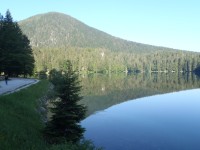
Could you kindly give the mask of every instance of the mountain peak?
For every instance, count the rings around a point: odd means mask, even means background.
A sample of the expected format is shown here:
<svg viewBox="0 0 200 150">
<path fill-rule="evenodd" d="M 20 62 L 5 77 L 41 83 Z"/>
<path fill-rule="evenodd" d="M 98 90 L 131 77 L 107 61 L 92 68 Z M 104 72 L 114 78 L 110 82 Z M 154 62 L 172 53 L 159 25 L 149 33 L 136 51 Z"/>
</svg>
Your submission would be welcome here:
<svg viewBox="0 0 200 150">
<path fill-rule="evenodd" d="M 146 52 L 159 51 L 165 49 L 165 48 L 158 47 L 129 41 L 114 37 L 106 33 L 91 27 L 72 17 L 68 15 L 62 13 L 56 12 L 49 12 L 44 14 L 40 14 L 29 18 L 19 22 L 19 26 L 20 25 L 23 32 L 27 35 L 30 40 L 33 47 L 55 47 L 53 48 L 65 47 L 96 48 L 100 48 L 107 49 L 113 51 L 118 51 L 141 52 Z"/>
</svg>

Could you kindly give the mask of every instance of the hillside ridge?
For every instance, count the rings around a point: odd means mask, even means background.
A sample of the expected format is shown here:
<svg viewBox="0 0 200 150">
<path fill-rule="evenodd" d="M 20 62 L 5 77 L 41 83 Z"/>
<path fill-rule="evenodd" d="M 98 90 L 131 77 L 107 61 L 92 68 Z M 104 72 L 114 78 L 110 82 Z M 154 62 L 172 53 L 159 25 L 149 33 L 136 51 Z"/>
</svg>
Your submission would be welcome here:
<svg viewBox="0 0 200 150">
<path fill-rule="evenodd" d="M 108 49 L 112 51 L 117 51 L 140 52 L 150 52 L 166 50 L 175 50 L 175 49 L 149 45 L 126 40 L 116 37 L 104 32 L 89 26 L 82 22 L 68 15 L 62 13 L 54 12 L 47 12 L 49 13 L 35 15 L 19 22 L 19 24 L 22 30 L 29 38 L 33 47 L 42 47 L 40 48 L 49 47 L 56 47 L 54 48 L 63 47 L 69 47 L 92 48 L 99 48 Z"/>
</svg>

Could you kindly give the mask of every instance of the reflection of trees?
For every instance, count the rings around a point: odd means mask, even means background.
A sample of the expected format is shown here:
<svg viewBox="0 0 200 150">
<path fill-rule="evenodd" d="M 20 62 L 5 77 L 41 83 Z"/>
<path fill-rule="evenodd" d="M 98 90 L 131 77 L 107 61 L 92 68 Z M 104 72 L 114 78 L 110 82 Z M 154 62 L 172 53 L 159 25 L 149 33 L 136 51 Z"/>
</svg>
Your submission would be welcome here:
<svg viewBox="0 0 200 150">
<path fill-rule="evenodd" d="M 199 88 L 200 84 L 198 77 L 193 74 L 179 74 L 173 73 L 169 74 L 163 73 L 154 73 L 150 74 L 137 74 L 125 76 L 126 75 L 114 75 L 110 76 L 102 75 L 98 74 L 82 78 L 83 90 L 84 99 L 81 101 L 88 106 L 88 115 L 89 115 L 97 111 L 105 109 L 113 105 L 126 101 L 138 98 L 159 94 L 170 93 L 170 92 Z"/>
</svg>

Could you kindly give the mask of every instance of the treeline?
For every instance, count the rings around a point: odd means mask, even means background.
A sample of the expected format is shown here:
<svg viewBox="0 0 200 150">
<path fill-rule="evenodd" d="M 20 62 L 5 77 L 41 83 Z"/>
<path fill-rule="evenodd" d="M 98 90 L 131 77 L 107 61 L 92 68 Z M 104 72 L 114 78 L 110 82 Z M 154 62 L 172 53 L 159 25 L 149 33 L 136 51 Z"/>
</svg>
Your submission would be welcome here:
<svg viewBox="0 0 200 150">
<path fill-rule="evenodd" d="M 26 35 L 23 34 L 17 22 L 14 22 L 10 12 L 8 10 L 5 15 L 5 17 L 1 15 L 0 16 L 0 74 L 2 73 L 7 74 L 10 76 L 15 76 L 22 75 L 26 76 L 28 75 L 32 75 L 34 67 L 34 58 L 32 53 L 32 49 L 29 43 L 30 43 L 29 40 Z"/>
<path fill-rule="evenodd" d="M 33 47 L 36 64 L 36 71 L 38 72 L 43 70 L 46 71 L 54 68 L 58 69 L 61 68 L 63 60 L 71 60 L 75 69 L 76 68 L 80 72 L 88 73 L 93 72 L 93 73 L 100 72 L 106 73 L 131 72 L 186 72 L 191 71 L 200 65 L 200 54 L 172 49 L 168 48 L 149 45 L 128 41 L 117 38 L 96 29 L 92 28 L 77 20 L 76 19 L 64 14 L 51 12 L 45 14 L 37 15 L 22 21 L 19 23 L 23 31 L 29 38 Z"/>
<path fill-rule="evenodd" d="M 105 33 L 90 27 L 66 15 L 57 13 L 50 13 L 35 16 L 21 22 L 23 33 L 19 27 L 17 22 L 14 22 L 9 11 L 7 11 L 5 17 L 0 16 L 0 73 L 4 72 L 4 73 L 17 76 L 20 75 L 30 75 L 34 72 L 47 71 L 54 69 L 58 69 L 62 68 L 63 62 L 68 59 L 72 62 L 74 69 L 78 70 L 81 73 L 98 73 L 141 72 L 189 72 L 194 70 L 200 66 L 200 54 L 192 52 L 182 51 L 167 48 L 159 47 L 126 41 L 109 35 Z M 31 41 L 32 49 L 29 43 L 29 38 Z M 35 60 L 35 69 L 34 66 L 34 58 Z"/>
<path fill-rule="evenodd" d="M 114 52 L 107 49 L 99 48 L 94 49 L 90 48 L 79 48 L 70 47 L 66 48 L 46 48 L 40 49 L 34 48 L 34 55 L 36 63 L 37 68 L 36 69 L 37 71 L 46 70 L 44 71 L 50 70 L 54 68 L 58 69 L 62 67 L 63 60 L 70 60 L 73 64 L 75 70 L 76 68 L 79 72 L 86 73 L 108 73 L 131 72 L 188 72 L 192 71 L 200 65 L 200 55 L 199 53 L 183 51 L 165 51 L 150 53 L 144 53 L 122 52 L 124 51 L 118 52 Z"/>
</svg>

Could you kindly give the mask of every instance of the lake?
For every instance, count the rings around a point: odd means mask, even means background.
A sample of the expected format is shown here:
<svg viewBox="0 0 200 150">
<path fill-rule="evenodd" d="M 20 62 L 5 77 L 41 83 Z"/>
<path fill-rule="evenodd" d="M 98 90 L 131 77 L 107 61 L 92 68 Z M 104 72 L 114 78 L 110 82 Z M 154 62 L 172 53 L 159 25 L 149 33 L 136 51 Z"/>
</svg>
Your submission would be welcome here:
<svg viewBox="0 0 200 150">
<path fill-rule="evenodd" d="M 155 74 L 116 75 L 95 75 L 82 78 L 84 90 L 83 91 L 84 98 L 82 103 L 88 106 L 87 118 L 81 122 L 82 126 L 86 128 L 85 138 L 93 141 L 96 146 L 101 147 L 107 150 L 200 150 L 200 89 L 200 82 L 199 78 L 192 74 L 169 74 L 163 73 Z"/>
</svg>

